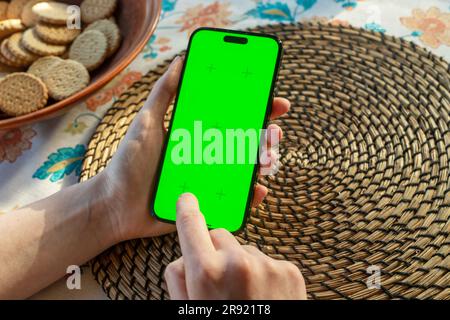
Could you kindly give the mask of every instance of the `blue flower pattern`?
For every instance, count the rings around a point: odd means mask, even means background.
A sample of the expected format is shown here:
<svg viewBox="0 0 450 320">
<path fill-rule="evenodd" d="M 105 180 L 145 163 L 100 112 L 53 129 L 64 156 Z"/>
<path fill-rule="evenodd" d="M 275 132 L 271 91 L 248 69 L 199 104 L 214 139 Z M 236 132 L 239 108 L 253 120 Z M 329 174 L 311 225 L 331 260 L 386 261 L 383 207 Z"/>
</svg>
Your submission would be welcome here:
<svg viewBox="0 0 450 320">
<path fill-rule="evenodd" d="M 293 10 L 285 3 L 280 1 L 272 2 L 259 1 L 256 3 L 256 7 L 246 12 L 246 15 L 252 17 L 259 19 L 262 19 L 280 22 L 294 22 L 297 18 L 298 15 L 312 8 L 317 1 L 318 0 L 296 0 L 296 5 Z"/>
<path fill-rule="evenodd" d="M 154 59 L 158 56 L 158 52 L 157 51 L 154 47 L 154 43 L 156 39 L 156 35 L 152 35 L 145 48 L 143 51 L 144 55 L 144 59 Z"/>
<path fill-rule="evenodd" d="M 386 31 L 382 26 L 376 23 L 372 22 L 373 23 L 368 23 L 364 25 L 364 28 L 368 30 L 383 33 L 387 32 Z"/>
<path fill-rule="evenodd" d="M 268 3 L 258 2 L 256 8 L 249 10 L 246 14 L 255 18 L 271 20 L 276 21 L 292 21 L 293 19 L 292 15 L 290 10 L 286 3 L 277 2 L 273 3 Z"/>
<path fill-rule="evenodd" d="M 177 2 L 177 0 L 163 0 L 162 3 L 162 11 L 165 12 L 169 12 L 174 10 Z"/>
<path fill-rule="evenodd" d="M 81 170 L 84 154 L 85 156 L 86 149 L 84 145 L 78 145 L 74 148 L 67 147 L 59 149 L 54 153 L 50 154 L 47 161 L 37 170 L 33 176 L 33 178 L 41 180 L 45 180 L 50 178 L 50 182 L 54 183 L 62 180 L 66 176 L 70 176 L 74 171 L 77 176 L 81 175 Z"/>
<path fill-rule="evenodd" d="M 350 10 L 356 8 L 357 4 L 357 1 L 351 0 L 335 0 L 336 2 L 342 6 L 342 8 Z"/>
</svg>

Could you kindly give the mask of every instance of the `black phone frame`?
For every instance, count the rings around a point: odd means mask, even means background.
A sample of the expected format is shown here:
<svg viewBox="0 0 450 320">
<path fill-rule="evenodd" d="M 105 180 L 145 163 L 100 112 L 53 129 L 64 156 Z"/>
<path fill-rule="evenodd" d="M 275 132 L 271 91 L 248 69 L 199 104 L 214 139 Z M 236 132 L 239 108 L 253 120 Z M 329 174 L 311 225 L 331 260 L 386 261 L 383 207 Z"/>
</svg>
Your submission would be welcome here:
<svg viewBox="0 0 450 320">
<path fill-rule="evenodd" d="M 278 53 L 267 105 L 266 108 L 266 112 L 263 124 L 262 129 L 266 129 L 272 112 L 272 106 L 274 98 L 274 93 L 278 78 L 283 56 L 283 47 L 282 42 L 276 35 L 261 33 L 208 27 L 202 27 L 197 29 L 191 34 L 184 61 L 180 77 L 172 115 L 164 141 L 163 148 L 156 173 L 156 177 L 150 202 L 151 215 L 161 222 L 173 224 L 177 222 L 159 217 L 155 211 L 154 205 L 155 203 L 163 165 L 166 154 L 176 110 L 178 103 L 178 98 L 181 91 L 181 87 L 189 55 L 192 42 L 196 33 L 203 30 L 215 31 L 223 33 L 224 32 L 239 35 L 246 35 L 263 37 L 267 37 L 275 40 L 278 45 Z M 255 164 L 251 182 L 245 211 L 241 225 L 237 230 L 228 230 L 232 233 L 238 233 L 243 229 L 248 219 L 254 194 L 255 185 L 257 176 L 260 166 L 258 154 L 258 163 Z M 209 224 L 207 228 L 211 229 Z"/>
</svg>

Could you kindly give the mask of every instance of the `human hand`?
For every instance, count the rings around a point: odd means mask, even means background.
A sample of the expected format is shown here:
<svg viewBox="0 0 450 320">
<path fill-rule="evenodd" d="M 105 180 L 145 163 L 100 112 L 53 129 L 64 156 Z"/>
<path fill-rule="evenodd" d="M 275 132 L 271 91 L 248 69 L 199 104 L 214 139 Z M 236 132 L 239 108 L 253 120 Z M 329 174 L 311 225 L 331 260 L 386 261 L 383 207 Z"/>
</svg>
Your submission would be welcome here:
<svg viewBox="0 0 450 320">
<path fill-rule="evenodd" d="M 165 114 L 177 91 L 179 79 L 184 59 L 179 56 L 171 65 L 168 71 L 158 80 L 145 104 L 134 120 L 111 162 L 103 172 L 98 176 L 100 188 L 97 192 L 98 196 L 103 198 L 104 210 L 110 220 L 114 242 L 118 242 L 131 239 L 156 236 L 175 231 L 175 226 L 160 222 L 149 214 L 149 202 L 154 191 L 154 183 L 166 133 L 163 124 Z M 286 113 L 289 109 L 290 105 L 288 100 L 280 98 L 274 98 L 271 119 L 274 119 Z M 253 206 L 258 206 L 267 194 L 267 189 L 260 185 L 256 185 L 254 195 Z M 270 125 L 268 129 L 281 139 L 282 131 L 277 125 Z"/>
<path fill-rule="evenodd" d="M 242 300 L 307 299 L 304 280 L 298 268 L 290 262 L 276 260 L 269 258 L 253 246 L 241 246 L 231 233 L 223 229 L 217 229 L 209 232 L 204 217 L 200 211 L 197 199 L 192 194 L 183 194 L 177 204 L 177 226 L 179 239 L 183 256 L 166 267 L 165 278 L 171 298 L 175 300 L 202 300 L 206 299 L 219 300 Z"/>
</svg>

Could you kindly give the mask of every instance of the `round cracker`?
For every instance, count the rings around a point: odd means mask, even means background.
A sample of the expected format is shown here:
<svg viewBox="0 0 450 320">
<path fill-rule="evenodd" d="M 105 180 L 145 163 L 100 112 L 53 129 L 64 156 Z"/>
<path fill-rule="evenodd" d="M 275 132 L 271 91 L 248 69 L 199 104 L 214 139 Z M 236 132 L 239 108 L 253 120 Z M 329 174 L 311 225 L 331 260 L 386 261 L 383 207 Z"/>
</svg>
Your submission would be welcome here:
<svg viewBox="0 0 450 320">
<path fill-rule="evenodd" d="M 8 45 L 9 39 L 4 39 L 0 45 L 0 51 L 4 60 L 5 61 L 1 61 L 7 65 L 18 68 L 27 67 L 25 66 L 30 65 L 24 61 L 20 60 L 15 56 L 12 54 L 8 48 Z"/>
<path fill-rule="evenodd" d="M 63 61 L 60 57 L 52 56 L 46 56 L 48 57 L 43 57 L 35 61 L 29 68 L 27 72 L 36 76 L 42 79 L 47 72 L 54 66 L 62 61 Z"/>
<path fill-rule="evenodd" d="M 11 35 L 17 32 L 24 30 L 25 28 L 20 19 L 10 19 L 6 20 L 0 21 L 0 39 L 2 39 Z"/>
<path fill-rule="evenodd" d="M 37 16 L 39 21 L 47 22 L 48 23 L 62 25 L 66 25 L 70 17 L 68 10 L 69 5 L 63 3 L 55 2 L 45 2 L 43 3 L 39 3 L 33 6 L 32 11 Z"/>
<path fill-rule="evenodd" d="M 91 24 L 84 30 L 86 31 L 93 30 L 97 30 L 101 32 L 106 36 L 108 43 L 108 52 L 107 56 L 109 57 L 113 55 L 117 50 L 120 46 L 121 40 L 120 30 L 118 26 L 112 21 L 108 19 L 102 19 Z"/>
<path fill-rule="evenodd" d="M 70 29 L 65 26 L 61 26 L 48 24 L 40 22 L 36 25 L 35 30 L 38 37 L 49 44 L 64 45 L 72 43 L 81 32 L 81 30 L 77 29 Z"/>
<path fill-rule="evenodd" d="M 48 91 L 43 81 L 33 75 L 25 73 L 13 73 L 0 80 L 0 110 L 11 116 L 18 116 L 27 114 L 39 110 L 46 106 L 48 99 Z"/>
<path fill-rule="evenodd" d="M 22 33 L 16 33 L 9 37 L 6 45 L 9 51 L 19 60 L 23 61 L 29 65 L 39 58 L 38 56 L 29 51 L 20 44 L 22 36 Z"/>
<path fill-rule="evenodd" d="M 47 2 L 44 0 L 29 0 L 24 7 L 22 11 L 21 16 L 22 23 L 28 27 L 33 27 L 38 21 L 38 17 L 32 10 L 33 6 L 41 2 Z"/>
<path fill-rule="evenodd" d="M 57 56 L 63 55 L 67 48 L 63 45 L 54 45 L 43 42 L 38 36 L 36 36 L 34 28 L 31 28 L 24 32 L 22 36 L 21 43 L 24 47 L 33 53 L 40 56 L 54 55 Z"/>
<path fill-rule="evenodd" d="M 84 23 L 89 24 L 99 20 L 111 17 L 114 13 L 114 12 L 117 7 L 117 0 L 84 0 L 81 5 L 81 18 Z"/>
<path fill-rule="evenodd" d="M 14 68 L 21 68 L 17 66 L 16 66 L 13 61 L 11 61 L 4 56 L 1 52 L 1 46 L 3 45 L 3 41 L 1 45 L 0 43 L 0 63 L 7 66 L 7 67 Z"/>
<path fill-rule="evenodd" d="M 12 0 L 9 4 L 7 11 L 7 18 L 10 19 L 20 19 L 23 9 L 29 0 Z"/>
<path fill-rule="evenodd" d="M 108 45 L 106 36 L 101 32 L 97 30 L 88 30 L 90 31 L 83 32 L 73 43 L 70 49 L 69 54 L 69 58 L 73 60 L 77 61 L 84 65 L 88 71 L 92 71 L 99 67 L 105 60 L 107 56 L 108 50 Z"/>
<path fill-rule="evenodd" d="M 8 19 L 7 18 L 7 12 L 9 4 L 7 1 L 0 1 L 0 21 Z"/>
<path fill-rule="evenodd" d="M 47 87 L 52 98 L 58 101 L 63 100 L 73 95 L 87 87 L 90 81 L 89 71 L 79 62 L 72 60 L 62 60 L 62 61 L 53 65 L 43 77 L 43 80 Z"/>
</svg>

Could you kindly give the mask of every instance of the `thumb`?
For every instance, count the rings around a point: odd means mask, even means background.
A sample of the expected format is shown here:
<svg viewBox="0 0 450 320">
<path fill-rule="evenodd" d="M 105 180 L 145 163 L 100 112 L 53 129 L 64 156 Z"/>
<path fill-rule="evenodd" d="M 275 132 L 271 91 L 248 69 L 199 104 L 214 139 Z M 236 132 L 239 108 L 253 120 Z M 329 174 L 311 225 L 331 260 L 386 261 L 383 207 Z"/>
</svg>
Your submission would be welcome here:
<svg viewBox="0 0 450 320">
<path fill-rule="evenodd" d="M 156 83 L 153 88 L 149 97 L 143 107 L 143 109 L 149 110 L 156 121 L 162 122 L 169 106 L 172 100 L 176 93 L 178 86 L 182 68 L 184 60 L 184 56 L 177 56 L 173 61 L 165 73 Z"/>
</svg>

